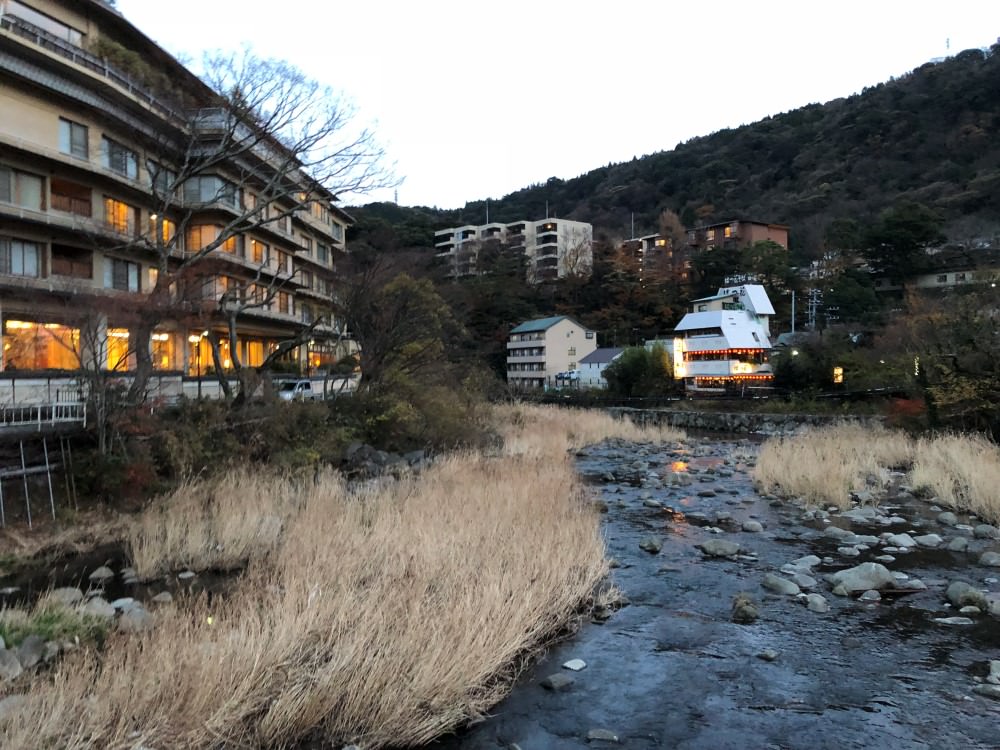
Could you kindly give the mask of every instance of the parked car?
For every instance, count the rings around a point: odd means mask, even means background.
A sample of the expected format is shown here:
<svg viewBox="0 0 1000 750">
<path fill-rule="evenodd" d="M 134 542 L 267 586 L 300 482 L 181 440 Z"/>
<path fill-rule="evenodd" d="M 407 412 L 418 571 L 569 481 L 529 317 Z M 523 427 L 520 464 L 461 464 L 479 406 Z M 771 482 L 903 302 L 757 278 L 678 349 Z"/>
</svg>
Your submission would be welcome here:
<svg viewBox="0 0 1000 750">
<path fill-rule="evenodd" d="M 313 389 L 311 380 L 296 380 L 282 381 L 278 386 L 278 396 L 281 400 L 290 401 L 294 401 L 317 400 L 322 399 L 322 392 Z"/>
</svg>

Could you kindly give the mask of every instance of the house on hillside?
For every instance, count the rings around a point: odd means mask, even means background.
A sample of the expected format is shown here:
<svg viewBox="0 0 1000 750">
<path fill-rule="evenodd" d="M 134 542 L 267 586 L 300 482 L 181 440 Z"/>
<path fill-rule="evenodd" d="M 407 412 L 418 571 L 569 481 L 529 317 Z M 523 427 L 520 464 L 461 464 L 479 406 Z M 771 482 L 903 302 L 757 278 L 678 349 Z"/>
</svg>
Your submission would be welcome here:
<svg viewBox="0 0 1000 750">
<path fill-rule="evenodd" d="M 593 227 L 588 223 L 553 218 L 534 221 L 523 220 L 510 223 L 493 223 L 455 227 L 436 231 L 434 239 L 437 260 L 444 264 L 450 277 L 460 277 L 482 275 L 490 272 L 488 256 L 507 254 L 523 262 L 527 280 L 532 284 L 575 276 L 589 277 L 592 267 Z"/>
<path fill-rule="evenodd" d="M 687 389 L 697 392 L 718 392 L 750 386 L 770 385 L 773 377 L 769 356 L 772 347 L 768 320 L 775 312 L 763 285 L 748 285 L 721 288 L 715 295 L 692 301 L 690 309 L 674 330 L 673 353 L 675 378 L 684 380 Z"/>
<path fill-rule="evenodd" d="M 929 267 L 926 271 L 907 280 L 907 287 L 925 290 L 942 289 L 971 285 L 996 285 L 1000 278 L 1000 250 L 988 249 L 970 251 L 959 248 L 952 248 L 929 255 Z M 874 280 L 874 287 L 877 292 L 889 292 L 898 291 L 903 288 L 901 280 L 878 274 Z"/>
<path fill-rule="evenodd" d="M 557 380 L 577 380 L 572 376 L 567 378 L 566 373 L 578 372 L 580 360 L 596 350 L 596 334 L 567 316 L 555 316 L 525 322 L 511 329 L 507 346 L 507 381 L 513 387 L 527 389 L 547 388 L 557 384 Z"/>
<path fill-rule="evenodd" d="M 607 388 L 607 382 L 604 378 L 604 372 L 607 367 L 620 357 L 625 350 L 623 347 L 606 347 L 597 349 L 580 360 L 580 373 L 579 386 L 583 388 Z"/>
<path fill-rule="evenodd" d="M 788 225 L 751 220 L 737 220 L 739 219 L 702 226 L 688 231 L 688 246 L 697 251 L 718 248 L 744 248 L 760 241 L 772 241 L 788 250 Z"/>
</svg>

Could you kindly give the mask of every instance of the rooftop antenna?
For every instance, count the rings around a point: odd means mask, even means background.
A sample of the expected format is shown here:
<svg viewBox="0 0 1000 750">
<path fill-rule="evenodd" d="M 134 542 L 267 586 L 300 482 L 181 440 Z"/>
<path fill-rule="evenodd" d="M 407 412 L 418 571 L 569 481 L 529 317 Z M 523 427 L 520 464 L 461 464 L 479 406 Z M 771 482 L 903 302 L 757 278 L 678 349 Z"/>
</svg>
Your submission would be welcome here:
<svg viewBox="0 0 1000 750">
<path fill-rule="evenodd" d="M 631 233 L 630 237 L 634 240 L 635 239 L 634 222 L 634 212 L 635 211 L 631 212 Z"/>
<path fill-rule="evenodd" d="M 946 53 L 949 52 L 950 52 L 950 38 L 946 38 Z"/>
<path fill-rule="evenodd" d="M 545 218 L 548 219 L 549 217 L 549 207 L 548 200 L 546 200 L 545 203 Z"/>
<path fill-rule="evenodd" d="M 398 204 L 398 188 L 394 190 L 394 202 L 397 206 Z"/>
<path fill-rule="evenodd" d="M 486 224 L 490 224 L 489 215 L 489 199 L 486 199 Z"/>
</svg>

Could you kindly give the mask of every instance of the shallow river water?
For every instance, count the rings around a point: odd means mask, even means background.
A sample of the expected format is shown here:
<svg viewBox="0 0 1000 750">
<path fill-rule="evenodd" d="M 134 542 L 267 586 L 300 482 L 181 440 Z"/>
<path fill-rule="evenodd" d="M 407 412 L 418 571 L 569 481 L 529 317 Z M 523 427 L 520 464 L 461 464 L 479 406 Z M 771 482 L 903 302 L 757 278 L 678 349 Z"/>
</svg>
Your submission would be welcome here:
<svg viewBox="0 0 1000 750">
<path fill-rule="evenodd" d="M 833 514 L 829 520 L 803 521 L 803 509 L 755 494 L 748 471 L 754 447 L 736 442 L 691 440 L 684 446 L 601 445 L 578 455 L 578 470 L 609 508 L 603 522 L 608 551 L 618 564 L 611 577 L 631 602 L 602 623 L 590 622 L 535 664 L 485 722 L 435 743 L 434 748 L 553 750 L 589 747 L 723 749 L 834 748 L 1000 748 L 1000 703 L 971 691 L 988 672 L 990 659 L 1000 659 L 1000 619 L 977 615 L 972 625 L 951 628 L 931 620 L 959 614 L 945 605 L 944 588 L 959 577 L 986 591 L 999 592 L 1000 569 L 977 566 L 978 553 L 1000 544 L 974 539 L 970 554 L 923 549 L 900 555 L 886 567 L 925 581 L 927 591 L 885 597 L 877 604 L 832 595 L 822 575 L 874 558 L 877 548 L 848 560 L 837 553 L 838 543 L 822 533 L 830 523 L 875 536 L 882 532 L 938 533 L 948 538 L 962 533 L 938 526 L 929 502 L 911 498 L 880 510 L 906 518 L 906 522 L 874 529 Z M 809 553 L 831 560 L 812 571 L 831 609 L 823 614 L 810 611 L 796 597 L 770 593 L 760 586 L 763 576 Z M 712 538 L 738 542 L 747 554 L 732 560 L 707 558 L 694 545 Z M 748 592 L 759 608 L 760 618 L 748 626 L 731 622 L 731 602 L 738 592 Z M 572 677 L 573 683 L 559 692 L 542 688 L 542 680 L 556 672 Z M 638 543 L 651 536 L 663 541 L 659 554 L 642 551 Z M 666 486 L 666 479 L 679 470 L 694 480 L 687 486 Z M 583 659 L 587 668 L 575 673 L 560 666 L 570 659 Z M 742 532 L 745 520 L 759 520 L 764 532 Z M 649 470 L 661 476 L 665 486 L 650 485 Z"/>
</svg>

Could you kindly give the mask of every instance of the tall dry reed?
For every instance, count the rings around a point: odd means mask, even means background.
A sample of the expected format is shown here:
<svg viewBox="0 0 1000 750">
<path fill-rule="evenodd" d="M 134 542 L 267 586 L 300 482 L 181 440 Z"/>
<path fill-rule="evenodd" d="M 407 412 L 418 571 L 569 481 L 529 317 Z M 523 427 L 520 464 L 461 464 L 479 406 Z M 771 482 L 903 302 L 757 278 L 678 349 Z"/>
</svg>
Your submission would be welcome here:
<svg viewBox="0 0 1000 750">
<path fill-rule="evenodd" d="M 978 515 L 995 523 L 1000 521 L 1000 447 L 980 436 L 945 435 L 930 439 L 922 439 L 916 442 L 911 482 L 915 488 L 931 492 L 937 496 L 938 501 L 954 508 L 973 511 Z"/>
<path fill-rule="evenodd" d="M 852 423 L 845 423 L 834 426 L 816 429 L 800 435 L 767 440 L 761 448 L 753 475 L 755 481 L 763 490 L 776 491 L 783 495 L 800 497 L 811 503 L 847 507 L 850 503 L 850 492 L 867 488 L 881 489 L 888 483 L 888 468 L 907 466 L 912 459 L 913 442 L 905 433 Z"/>
<path fill-rule="evenodd" d="M 607 571 L 597 517 L 585 501 L 568 456 L 514 449 L 498 459 L 464 454 L 444 459 L 418 477 L 351 490 L 332 477 L 290 490 L 282 530 L 267 555 L 250 555 L 250 566 L 226 599 L 188 601 L 160 614 L 153 632 L 113 640 L 104 654 L 87 653 L 68 658 L 28 692 L 26 706 L 3 726 L 6 747 L 114 748 L 155 747 L 284 747 L 320 729 L 331 743 L 357 742 L 368 748 L 422 743 L 481 714 L 504 696 L 519 658 L 537 648 L 568 622 Z M 515 430 L 525 445 L 577 445 L 560 424 L 532 411 L 533 430 L 522 424 Z M 286 496 L 278 479 L 240 479 L 240 491 L 246 498 Z M 248 523 L 251 538 L 259 525 Z"/>
</svg>

